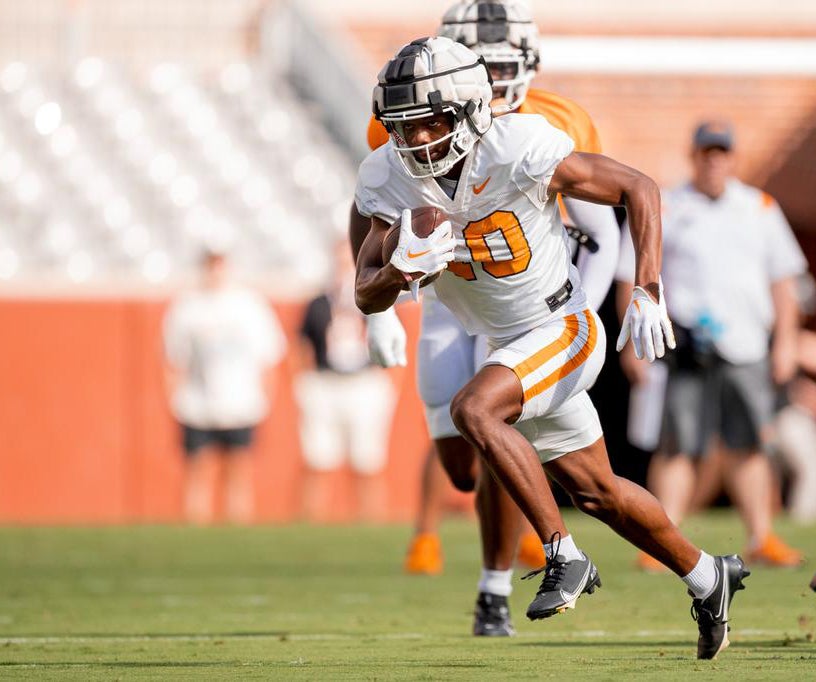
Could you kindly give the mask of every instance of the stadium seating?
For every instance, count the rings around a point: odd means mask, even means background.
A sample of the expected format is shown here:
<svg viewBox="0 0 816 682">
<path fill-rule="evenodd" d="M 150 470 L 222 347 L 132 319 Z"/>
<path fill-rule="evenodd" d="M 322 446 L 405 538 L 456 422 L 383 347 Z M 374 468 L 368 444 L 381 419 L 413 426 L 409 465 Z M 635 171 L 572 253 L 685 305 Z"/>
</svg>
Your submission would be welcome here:
<svg viewBox="0 0 816 682">
<path fill-rule="evenodd" d="M 327 269 L 319 244 L 342 233 L 354 182 L 354 170 L 320 125 L 281 82 L 245 63 L 231 63 L 211 76 L 174 63 L 157 64 L 142 77 L 114 62 L 86 57 L 66 74 L 20 62 L 8 64 L 0 73 L 0 208 L 5 218 L 0 226 L 0 279 L 52 279 L 76 282 L 127 281 L 164 282 L 190 269 L 205 241 L 229 241 L 237 267 L 271 285 L 315 283 Z M 292 257 L 305 249 L 316 256 L 307 262 Z"/>
</svg>

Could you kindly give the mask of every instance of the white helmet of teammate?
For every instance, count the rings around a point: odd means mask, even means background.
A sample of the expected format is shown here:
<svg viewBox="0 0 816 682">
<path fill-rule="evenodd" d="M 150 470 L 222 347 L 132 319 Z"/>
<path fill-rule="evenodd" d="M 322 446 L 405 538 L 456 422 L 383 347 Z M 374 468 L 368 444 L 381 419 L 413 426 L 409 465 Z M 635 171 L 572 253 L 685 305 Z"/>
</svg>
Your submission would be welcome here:
<svg viewBox="0 0 816 682">
<path fill-rule="evenodd" d="M 462 44 L 444 37 L 420 38 L 401 48 L 379 73 L 378 83 L 373 92 L 373 115 L 384 124 L 390 135 L 394 146 L 409 174 L 416 178 L 444 175 L 471 150 L 476 142 L 490 127 L 492 120 L 490 105 L 492 97 L 491 78 L 483 59 Z M 452 132 L 433 142 L 417 146 L 409 146 L 403 133 L 404 122 L 444 113 L 450 114 L 452 122 Z M 448 142 L 449 149 L 445 156 L 436 160 L 431 159 L 431 148 Z"/>
<path fill-rule="evenodd" d="M 523 0 L 467 0 L 452 6 L 444 15 L 438 33 L 463 44 L 485 59 L 494 76 L 494 97 L 505 99 L 510 111 L 517 109 L 523 102 L 540 61 L 539 45 L 540 37 L 528 5 Z"/>
</svg>

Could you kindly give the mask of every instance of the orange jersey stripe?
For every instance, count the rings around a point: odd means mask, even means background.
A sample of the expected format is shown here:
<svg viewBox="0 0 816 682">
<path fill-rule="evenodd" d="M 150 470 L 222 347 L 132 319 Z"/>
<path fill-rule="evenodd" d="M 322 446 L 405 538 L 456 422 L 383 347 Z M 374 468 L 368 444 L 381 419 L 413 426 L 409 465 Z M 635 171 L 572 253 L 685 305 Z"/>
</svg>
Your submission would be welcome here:
<svg viewBox="0 0 816 682">
<path fill-rule="evenodd" d="M 558 353 L 569 347 L 576 337 L 580 329 L 579 320 L 575 313 L 564 318 L 565 324 L 565 328 L 560 337 L 514 367 L 513 370 L 517 377 L 521 380 L 547 362 Z"/>
<path fill-rule="evenodd" d="M 588 336 L 587 340 L 578 352 L 563 365 L 536 384 L 524 391 L 524 400 L 525 402 L 542 393 L 583 364 L 587 359 L 594 349 L 597 341 L 597 330 L 592 313 L 587 309 L 583 313 L 588 325 Z"/>
</svg>

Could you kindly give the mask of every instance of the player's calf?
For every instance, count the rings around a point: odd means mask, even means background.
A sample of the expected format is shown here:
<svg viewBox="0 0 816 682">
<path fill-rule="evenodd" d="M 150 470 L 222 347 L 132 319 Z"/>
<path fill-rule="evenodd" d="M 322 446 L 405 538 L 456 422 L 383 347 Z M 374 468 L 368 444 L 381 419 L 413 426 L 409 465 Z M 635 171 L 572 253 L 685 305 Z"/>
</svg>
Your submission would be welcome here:
<svg viewBox="0 0 816 682">
<path fill-rule="evenodd" d="M 622 504 L 620 498 L 620 491 L 615 479 L 606 481 L 593 482 L 593 486 L 571 492 L 571 499 L 578 510 L 609 525 L 613 525 L 622 513 Z"/>
</svg>

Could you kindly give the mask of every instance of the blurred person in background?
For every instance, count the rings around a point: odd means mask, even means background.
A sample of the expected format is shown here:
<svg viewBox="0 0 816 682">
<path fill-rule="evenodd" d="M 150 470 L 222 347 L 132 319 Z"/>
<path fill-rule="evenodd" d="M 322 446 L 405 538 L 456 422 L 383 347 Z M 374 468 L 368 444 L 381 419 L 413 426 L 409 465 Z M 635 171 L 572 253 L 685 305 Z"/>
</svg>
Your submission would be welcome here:
<svg viewBox="0 0 816 682">
<path fill-rule="evenodd" d="M 275 314 L 260 294 L 232 281 L 226 247 L 220 244 L 207 246 L 201 258 L 200 282 L 193 290 L 183 293 L 173 301 L 164 319 L 164 342 L 166 358 L 166 381 L 171 408 L 181 427 L 185 462 L 184 512 L 188 521 L 202 524 L 211 522 L 215 515 L 214 504 L 215 484 L 219 468 L 223 468 L 225 516 L 229 521 L 243 523 L 251 521 L 254 512 L 251 452 L 255 427 L 268 415 L 273 387 L 273 369 L 282 359 L 286 350 L 286 342 Z"/>
<path fill-rule="evenodd" d="M 308 520 L 320 519 L 331 506 L 332 473 L 340 468 L 347 456 L 355 475 L 358 516 L 363 521 L 382 520 L 385 507 L 385 489 L 382 473 L 387 461 L 388 441 L 396 395 L 390 379 L 383 370 L 371 365 L 366 345 L 364 319 L 354 301 L 355 265 L 346 242 L 336 244 L 333 279 L 326 291 L 309 302 L 300 328 L 302 367 L 296 382 L 296 397 L 300 410 L 300 435 L 307 471 L 303 489 L 303 512 Z"/>
<path fill-rule="evenodd" d="M 786 545 L 771 529 L 775 479 L 764 448 L 769 441 L 778 387 L 784 387 L 795 375 L 797 364 L 798 307 L 794 280 L 806 270 L 806 261 L 778 204 L 768 195 L 734 178 L 734 135 L 728 122 L 711 121 L 700 124 L 694 131 L 691 156 L 692 170 L 691 180 L 663 194 L 663 278 L 672 295 L 667 302 L 677 339 L 677 349 L 671 354 L 659 446 L 649 469 L 649 486 L 676 524 L 687 514 L 697 484 L 698 466 L 716 435 L 720 440 L 726 489 L 745 523 L 748 535 L 747 560 L 781 566 L 797 565 L 803 560 L 800 552 Z M 627 239 L 622 240 L 617 299 L 621 313 L 631 296 L 635 257 Z M 647 380 L 646 367 L 628 348 L 621 355 L 622 368 L 634 387 Z M 663 565 L 642 552 L 637 561 L 644 570 L 663 571 Z"/>
<path fill-rule="evenodd" d="M 776 423 L 774 446 L 789 475 L 788 508 L 793 518 L 801 522 L 816 522 L 816 332 L 803 328 L 798 335 L 798 359 L 799 373 L 788 385 L 786 395 L 787 403 L 779 412 Z M 802 297 L 804 307 L 811 316 L 816 310 L 812 278 L 807 277 L 803 288 L 808 291 Z"/>
<path fill-rule="evenodd" d="M 512 566 L 516 559 L 531 567 L 541 566 L 546 560 L 540 540 L 507 494 L 490 475 L 479 476 L 477 453 L 458 433 L 450 416 L 450 401 L 457 392 L 473 375 L 486 354 L 485 339 L 469 336 L 451 312 L 439 302 L 431 287 L 424 289 L 422 331 L 418 349 L 418 382 L 434 447 L 430 449 L 422 471 L 420 506 L 413 536 L 403 565 L 409 574 L 438 574 L 444 568 L 438 528 L 446 490 L 445 471 L 456 489 L 475 492 L 483 542 L 483 564 L 475 634 L 509 633 L 501 617 L 493 618 L 492 611 L 501 612 L 511 591 Z M 540 115 L 574 139 L 577 151 L 601 153 L 600 139 L 590 115 L 573 101 L 552 92 L 529 87 L 539 67 L 539 34 L 527 3 L 516 0 L 470 0 L 454 4 L 445 12 L 438 34 L 462 43 L 484 58 L 493 78 L 493 115 L 517 113 Z M 571 244 L 584 287 L 592 307 L 600 307 L 614 276 L 621 233 L 611 208 L 567 198 L 560 205 L 575 238 Z M 387 365 L 405 359 L 405 336 L 392 309 L 368 317 L 371 354 Z M 356 253 L 369 229 L 369 222 L 352 209 L 351 240 Z M 373 150 L 388 142 L 389 136 L 382 124 L 372 117 L 368 131 L 369 145 Z M 480 606 L 485 594 L 497 608 L 485 609 Z M 474 195 L 481 193 L 485 186 L 473 188 Z M 579 242 L 590 248 L 578 248 Z"/>
</svg>

